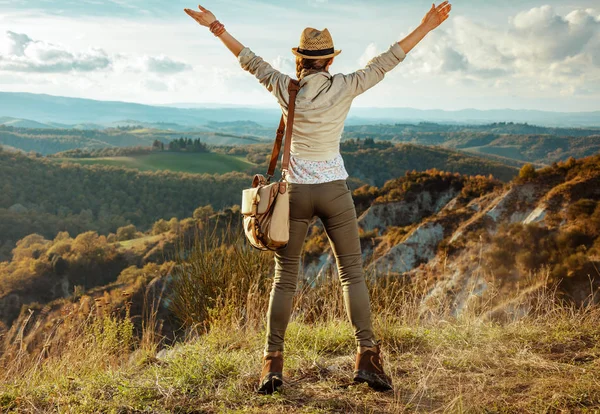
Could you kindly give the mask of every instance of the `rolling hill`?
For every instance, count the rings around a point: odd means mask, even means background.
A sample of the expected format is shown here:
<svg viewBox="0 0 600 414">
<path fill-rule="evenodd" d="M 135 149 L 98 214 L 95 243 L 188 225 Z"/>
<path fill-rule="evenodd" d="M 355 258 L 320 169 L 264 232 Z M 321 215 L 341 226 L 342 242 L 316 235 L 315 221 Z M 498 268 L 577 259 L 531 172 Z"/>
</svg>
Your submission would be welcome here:
<svg viewBox="0 0 600 414">
<path fill-rule="evenodd" d="M 142 171 L 155 171 L 164 170 L 197 174 L 222 174 L 235 171 L 242 172 L 254 167 L 255 166 L 244 158 L 215 153 L 193 153 L 189 154 L 183 153 L 160 152 L 156 153 L 126 156 L 86 158 L 51 158 L 57 162 L 70 162 L 85 165 L 101 165 L 121 167 L 134 169 Z"/>
<path fill-rule="evenodd" d="M 281 112 L 276 103 L 270 108 L 255 108 L 233 107 L 224 108 L 198 107 L 186 108 L 163 106 L 154 106 L 122 102 L 112 102 L 36 94 L 0 92 L 0 116 L 30 119 L 41 123 L 56 122 L 64 124 L 75 124 L 88 123 L 105 124 L 128 119 L 154 123 L 158 122 L 175 123 L 187 126 L 200 126 L 212 121 L 222 122 L 251 120 L 269 127 L 276 127 Z M 347 121 L 347 125 L 354 125 L 405 122 L 420 122 L 467 123 L 476 124 L 494 122 L 528 122 L 541 125 L 565 126 L 600 126 L 600 111 L 590 112 L 550 112 L 531 110 L 512 110 L 508 109 L 488 110 L 465 109 L 455 111 L 433 110 L 423 110 L 411 108 L 364 108 L 356 107 L 351 110 Z"/>
<path fill-rule="evenodd" d="M 104 234 L 116 231 L 118 227 L 132 223 L 144 231 L 161 217 L 189 217 L 196 208 L 209 204 L 218 209 L 239 204 L 239 195 L 242 189 L 249 185 L 253 173 L 264 173 L 266 159 L 270 151 L 269 145 L 234 147 L 235 153 L 194 154 L 148 154 L 144 156 L 106 159 L 74 158 L 62 163 L 50 158 L 0 151 L 0 261 L 9 255 L 17 240 L 33 232 L 52 238 L 61 230 L 74 235 L 86 230 L 94 230 Z M 518 173 L 518 169 L 496 162 L 450 150 L 409 144 L 373 143 L 347 141 L 341 146 L 353 187 L 364 184 L 381 185 L 388 179 L 404 175 L 408 171 L 434 169 L 477 175 L 489 175 L 507 181 Z M 196 174 L 163 170 L 162 168 L 190 171 L 208 171 L 214 174 Z M 236 168 L 246 172 L 214 173 Z M 150 171 L 124 168 L 124 165 L 145 169 Z M 245 155 L 251 163 L 239 158 Z M 98 131 L 85 131 L 93 135 Z M 81 165 L 87 163 L 99 163 L 95 165 Z"/>
<path fill-rule="evenodd" d="M 409 124 L 348 126 L 343 134 L 346 139 L 373 139 L 398 143 L 409 143 L 434 146 L 458 150 L 484 156 L 498 157 L 519 162 L 529 162 L 541 164 L 549 164 L 572 157 L 579 158 L 600 153 L 600 128 L 551 128 L 525 124 L 499 123 L 482 126 L 468 125 L 455 126 L 426 123 L 417 125 Z"/>
<path fill-rule="evenodd" d="M 149 128 L 140 125 L 101 129 L 48 129 L 16 128 L 9 126 L 0 125 L 0 145 L 8 146 L 20 149 L 26 152 L 31 151 L 46 155 L 77 149 L 91 150 L 104 148 L 119 147 L 151 146 L 155 140 L 160 140 L 166 143 L 173 139 L 184 137 L 194 139 L 200 139 L 205 143 L 215 145 L 246 145 L 256 143 L 268 142 L 265 138 L 249 135 L 242 135 L 229 132 L 227 127 L 225 131 L 213 130 L 203 131 L 199 130 L 187 131 L 160 130 Z"/>
</svg>

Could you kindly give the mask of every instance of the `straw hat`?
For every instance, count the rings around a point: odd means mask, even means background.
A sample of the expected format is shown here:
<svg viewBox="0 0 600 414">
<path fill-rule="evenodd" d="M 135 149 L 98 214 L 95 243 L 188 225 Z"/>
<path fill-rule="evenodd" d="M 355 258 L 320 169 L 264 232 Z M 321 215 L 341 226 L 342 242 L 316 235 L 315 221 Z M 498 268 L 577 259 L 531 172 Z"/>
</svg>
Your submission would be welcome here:
<svg viewBox="0 0 600 414">
<path fill-rule="evenodd" d="M 303 30 L 298 47 L 292 49 L 293 54 L 300 57 L 308 59 L 322 59 L 337 56 L 342 50 L 334 50 L 333 40 L 327 28 L 322 31 L 309 27 Z"/>
</svg>

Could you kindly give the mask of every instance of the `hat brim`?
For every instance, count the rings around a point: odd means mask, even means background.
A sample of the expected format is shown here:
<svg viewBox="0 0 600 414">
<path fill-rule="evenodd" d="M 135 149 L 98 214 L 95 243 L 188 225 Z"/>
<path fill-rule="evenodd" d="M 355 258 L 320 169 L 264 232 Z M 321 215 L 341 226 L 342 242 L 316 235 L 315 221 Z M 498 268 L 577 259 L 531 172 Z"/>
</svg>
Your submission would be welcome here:
<svg viewBox="0 0 600 414">
<path fill-rule="evenodd" d="M 292 53 L 297 56 L 300 57 L 307 59 L 323 59 L 333 57 L 339 55 L 341 52 L 341 50 L 335 50 L 334 53 L 326 55 L 318 56 L 310 56 L 302 54 L 297 51 L 299 49 L 296 47 L 292 49 Z"/>
</svg>

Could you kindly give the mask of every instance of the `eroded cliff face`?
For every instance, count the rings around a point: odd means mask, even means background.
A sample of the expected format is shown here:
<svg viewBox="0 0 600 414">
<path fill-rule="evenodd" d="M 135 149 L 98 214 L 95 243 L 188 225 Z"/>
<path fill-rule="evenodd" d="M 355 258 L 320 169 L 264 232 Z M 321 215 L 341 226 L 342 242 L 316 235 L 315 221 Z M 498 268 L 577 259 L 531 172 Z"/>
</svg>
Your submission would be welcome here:
<svg viewBox="0 0 600 414">
<path fill-rule="evenodd" d="M 510 226 L 530 227 L 548 237 L 569 237 L 573 234 L 590 246 L 600 245 L 585 235 L 586 222 L 573 218 L 572 206 L 581 200 L 583 204 L 597 203 L 600 207 L 600 171 L 593 170 L 570 177 L 559 169 L 542 177 L 523 182 L 515 181 L 499 189 L 492 190 L 470 199 L 461 197 L 460 192 L 453 188 L 437 192 L 424 191 L 407 200 L 374 203 L 359 217 L 359 229 L 364 234 L 369 233 L 369 243 L 363 243 L 363 255 L 366 269 L 370 274 L 408 278 L 427 287 L 428 292 L 423 302 L 424 312 L 428 301 L 447 302 L 450 314 L 458 315 L 471 307 L 474 302 L 491 294 L 489 287 L 535 291 L 543 284 L 539 279 L 533 280 L 529 272 L 520 267 L 520 263 L 527 263 L 528 257 L 518 259 L 509 270 L 495 268 L 486 257 L 502 247 L 502 239 L 491 242 L 494 237 L 510 237 Z M 570 297 L 579 302 L 589 300 L 591 285 L 576 274 L 563 283 Z M 308 263 L 312 274 L 336 270 L 332 255 L 327 249 L 319 262 Z M 579 261 L 599 262 L 600 258 L 592 249 L 589 254 L 577 257 Z M 518 311 L 512 303 L 513 312 Z M 583 232 L 580 238 L 577 232 Z"/>
<path fill-rule="evenodd" d="M 404 200 L 396 202 L 378 203 L 374 204 L 364 213 L 358 218 L 359 226 L 363 231 L 368 232 L 377 229 L 385 229 L 391 226 L 397 226 L 401 227 L 416 223 L 427 217 L 440 211 L 451 200 L 457 195 L 458 191 L 454 188 L 450 188 L 445 191 L 434 193 L 428 191 L 424 191 L 416 195 L 416 197 L 410 201 Z"/>
<path fill-rule="evenodd" d="M 436 256 L 438 244 L 444 239 L 444 229 L 442 225 L 438 223 L 426 223 L 419 226 L 411 232 L 407 239 L 388 250 L 384 255 L 378 258 L 370 264 L 370 268 L 373 268 L 378 274 L 399 273 L 404 273 L 410 271 L 422 263 L 427 263 Z"/>
</svg>

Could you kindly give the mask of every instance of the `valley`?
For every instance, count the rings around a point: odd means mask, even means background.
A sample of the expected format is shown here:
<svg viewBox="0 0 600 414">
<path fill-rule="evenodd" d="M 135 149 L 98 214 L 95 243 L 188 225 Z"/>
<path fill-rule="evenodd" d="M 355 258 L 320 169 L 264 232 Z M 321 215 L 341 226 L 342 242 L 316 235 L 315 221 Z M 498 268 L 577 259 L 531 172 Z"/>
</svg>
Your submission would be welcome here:
<svg viewBox="0 0 600 414">
<path fill-rule="evenodd" d="M 172 122 L 129 121 L 107 125 L 91 122 L 75 125 L 6 119 L 0 130 L 0 364 L 8 372 L 28 369 L 37 372 L 35 354 L 56 361 L 76 360 L 95 367 L 85 376 L 75 369 L 67 378 L 86 378 L 95 396 L 103 390 L 101 377 L 109 365 L 124 370 L 132 363 L 166 370 L 161 375 L 189 375 L 169 373 L 175 351 L 204 356 L 193 341 L 227 359 L 233 354 L 219 345 L 231 329 L 244 330 L 247 341 L 236 345 L 246 361 L 260 335 L 273 273 L 273 252 L 257 253 L 244 240 L 238 197 L 256 173 L 265 173 L 271 150 L 272 127 L 253 121 L 209 121 L 195 127 Z M 505 347 L 518 350 L 533 343 L 540 349 L 526 363 L 562 357 L 560 352 L 543 352 L 547 340 L 576 351 L 592 376 L 599 358 L 594 343 L 576 338 L 597 335 L 584 308 L 596 313 L 600 292 L 600 129 L 592 127 L 552 127 L 506 122 L 483 124 L 417 123 L 347 125 L 340 145 L 357 214 L 364 265 L 379 333 L 388 341 L 392 357 L 401 361 L 410 350 L 417 352 L 414 367 L 421 370 L 439 354 L 432 351 L 443 346 L 444 371 L 459 377 L 471 343 L 487 348 L 499 334 Z M 340 358 L 337 332 L 346 332 L 345 315 L 335 261 L 321 222 L 314 218 L 303 247 L 297 303 L 291 329 L 309 329 L 328 350 L 324 355 L 330 362 Z M 313 338 L 291 342 L 290 348 L 302 355 L 299 369 L 290 375 L 302 377 L 314 358 L 304 353 Z M 38 398 L 24 382 L 18 391 L 39 406 L 50 406 L 61 397 Z M 526 407 L 536 407 L 552 386 L 527 394 Z M 482 361 L 483 366 L 512 364 L 505 354 L 491 350 L 487 353 L 500 362 Z M 574 366 L 569 363 L 554 371 L 554 381 L 565 381 Z M 0 388 L 0 410 L 16 406 L 16 400 Z M 318 373 L 334 381 L 345 381 L 335 367 Z M 229 407 L 245 407 L 237 393 L 227 394 Z M 510 336 L 524 325 L 535 339 Z M 600 404 L 600 393 L 581 397 L 586 404 Z M 514 366 L 515 379 L 529 377 L 525 368 Z M 128 380 L 135 387 L 147 380 L 132 373 Z M 47 374 L 69 383 L 63 373 L 48 368 Z M 103 408 L 112 409 L 117 400 L 100 398 Z M 394 363 L 395 375 L 400 376 L 406 361 Z M 556 321 L 559 314 L 570 321 L 569 330 Z M 85 359 L 79 346 L 96 350 Z M 248 384 L 232 382 L 246 396 Z M 337 391 L 326 386 L 322 393 L 329 395 Z M 69 395 L 69 385 L 64 385 L 61 395 Z M 460 331 L 474 335 L 456 339 Z M 432 396 L 427 407 L 439 406 Z M 439 399 L 451 405 L 448 393 Z M 465 394 L 476 405 L 477 395 Z M 139 398 L 120 395 L 121 401 Z M 464 326 L 479 326 L 477 333 Z M 187 392 L 175 386 L 174 394 Z"/>
</svg>

